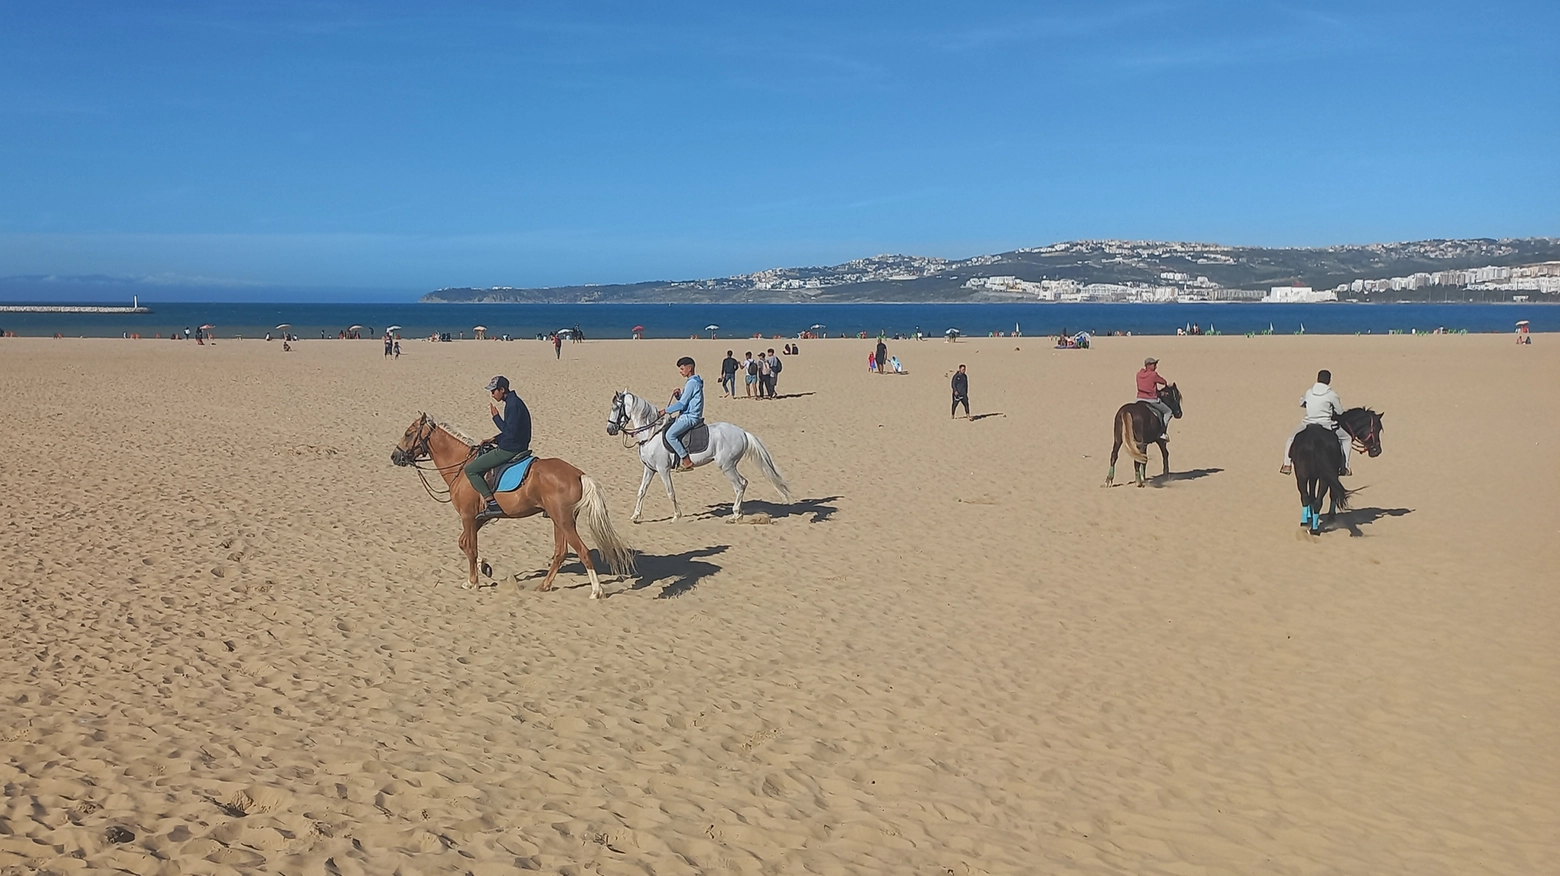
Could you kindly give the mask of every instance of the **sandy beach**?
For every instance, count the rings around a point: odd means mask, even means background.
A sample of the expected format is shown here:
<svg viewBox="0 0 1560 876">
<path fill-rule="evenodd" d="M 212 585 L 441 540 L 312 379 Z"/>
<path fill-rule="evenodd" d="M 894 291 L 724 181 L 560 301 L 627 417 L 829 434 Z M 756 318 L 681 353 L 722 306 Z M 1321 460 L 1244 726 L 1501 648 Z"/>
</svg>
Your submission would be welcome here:
<svg viewBox="0 0 1560 876">
<path fill-rule="evenodd" d="M 377 341 L 244 341 L 0 340 L 0 616 L 0 786 L 0 874 L 124 871 L 139 874 L 689 873 L 836 874 L 1539 874 L 1560 872 L 1560 594 L 1552 551 L 1560 531 L 1560 409 L 1544 386 L 1560 371 L 1560 337 L 1461 336 L 1100 338 L 1090 351 L 1056 351 L 1041 337 L 888 343 L 909 374 L 867 374 L 868 340 L 807 341 L 785 364 L 776 401 L 721 400 L 715 372 L 726 349 L 753 341 L 604 341 L 553 348 L 540 342 L 404 343 L 400 360 L 384 360 Z M 420 410 L 488 436 L 486 380 L 506 374 L 533 411 L 538 455 L 564 457 L 598 480 L 641 569 L 592 602 L 581 564 L 570 558 L 553 593 L 531 593 L 552 551 L 547 520 L 499 521 L 482 532 L 499 584 L 466 591 L 456 518 L 388 455 Z M 697 357 L 710 394 L 707 419 L 731 421 L 762 437 L 797 494 L 784 504 L 750 466 L 747 509 L 769 523 L 731 524 L 729 484 L 713 468 L 677 477 L 682 522 L 653 483 L 642 525 L 628 523 L 642 466 L 603 426 L 616 388 L 665 402 L 681 355 Z M 1318 368 L 1330 368 L 1344 402 L 1385 412 L 1384 455 L 1354 462 L 1354 509 L 1318 539 L 1299 538 L 1295 480 L 1277 474 L 1283 443 Z M 1170 480 L 1103 489 L 1113 417 L 1146 354 L 1184 391 L 1186 415 L 1172 427 Z M 968 364 L 975 421 L 948 419 L 948 374 Z"/>
</svg>

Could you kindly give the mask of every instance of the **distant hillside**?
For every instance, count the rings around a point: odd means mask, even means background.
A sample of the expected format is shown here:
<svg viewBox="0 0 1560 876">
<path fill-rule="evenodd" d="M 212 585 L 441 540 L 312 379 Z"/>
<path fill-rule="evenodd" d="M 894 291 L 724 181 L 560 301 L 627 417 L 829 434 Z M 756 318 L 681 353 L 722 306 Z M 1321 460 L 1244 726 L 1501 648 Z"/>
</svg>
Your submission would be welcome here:
<svg viewBox="0 0 1560 876">
<path fill-rule="evenodd" d="M 1527 265 L 1560 260 L 1560 238 L 1441 240 L 1303 249 L 1232 247 L 1214 244 L 1134 241 L 1078 241 L 957 260 L 887 254 L 826 267 L 779 268 L 726 278 L 538 288 L 443 288 L 420 298 L 427 303 L 634 303 L 977 302 L 1033 300 L 1031 292 L 979 287 L 985 278 L 1011 278 L 1029 283 L 1051 280 L 1147 288 L 1181 284 L 1207 295 L 1210 290 L 1263 290 L 1276 285 L 1302 285 L 1324 290 L 1359 279 L 1375 280 L 1448 270 Z M 1418 289 L 1371 294 L 1368 300 L 1410 300 L 1428 297 L 1430 292 Z"/>
</svg>

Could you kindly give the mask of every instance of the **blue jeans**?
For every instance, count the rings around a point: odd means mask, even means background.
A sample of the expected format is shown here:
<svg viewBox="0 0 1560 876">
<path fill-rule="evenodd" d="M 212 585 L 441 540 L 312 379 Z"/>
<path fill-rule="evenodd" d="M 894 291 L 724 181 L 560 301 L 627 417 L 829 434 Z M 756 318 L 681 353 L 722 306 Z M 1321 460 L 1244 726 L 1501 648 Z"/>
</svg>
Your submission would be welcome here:
<svg viewBox="0 0 1560 876">
<path fill-rule="evenodd" d="M 721 387 L 734 396 L 736 382 L 734 373 L 722 375 L 720 382 Z"/>
<path fill-rule="evenodd" d="M 681 416 L 669 427 L 666 433 L 667 441 L 678 455 L 679 460 L 686 458 L 690 455 L 680 438 L 699 425 L 701 421 L 685 416 Z"/>
</svg>

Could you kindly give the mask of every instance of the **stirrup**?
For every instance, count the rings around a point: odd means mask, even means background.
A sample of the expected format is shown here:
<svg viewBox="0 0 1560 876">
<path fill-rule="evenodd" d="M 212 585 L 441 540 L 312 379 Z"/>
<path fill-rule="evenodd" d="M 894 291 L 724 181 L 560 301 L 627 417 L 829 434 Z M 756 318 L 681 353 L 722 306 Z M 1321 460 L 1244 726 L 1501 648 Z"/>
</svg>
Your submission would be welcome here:
<svg viewBox="0 0 1560 876">
<path fill-rule="evenodd" d="M 506 516 L 506 512 L 494 501 L 490 500 L 478 513 L 475 518 L 477 522 L 500 518 Z"/>
<path fill-rule="evenodd" d="M 1353 475 L 1352 470 L 1348 467 L 1344 467 L 1340 472 L 1340 477 Z"/>
<path fill-rule="evenodd" d="M 1281 475 L 1288 475 L 1293 473 L 1293 467 L 1289 464 L 1281 465 L 1280 472 Z"/>
</svg>

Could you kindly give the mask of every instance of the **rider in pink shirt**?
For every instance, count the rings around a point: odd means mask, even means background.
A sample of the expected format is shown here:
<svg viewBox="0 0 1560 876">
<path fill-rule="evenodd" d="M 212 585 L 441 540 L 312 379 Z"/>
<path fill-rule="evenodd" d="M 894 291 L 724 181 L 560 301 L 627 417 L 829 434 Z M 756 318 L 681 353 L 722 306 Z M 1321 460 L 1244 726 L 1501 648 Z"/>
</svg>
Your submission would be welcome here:
<svg viewBox="0 0 1560 876">
<path fill-rule="evenodd" d="M 1162 422 L 1162 432 L 1167 440 L 1168 425 L 1173 415 L 1171 409 L 1158 398 L 1158 386 L 1168 385 L 1168 381 L 1157 372 L 1157 358 L 1149 357 L 1144 360 L 1144 367 L 1136 374 L 1137 390 L 1137 399 L 1147 404 L 1155 410 Z"/>
</svg>

